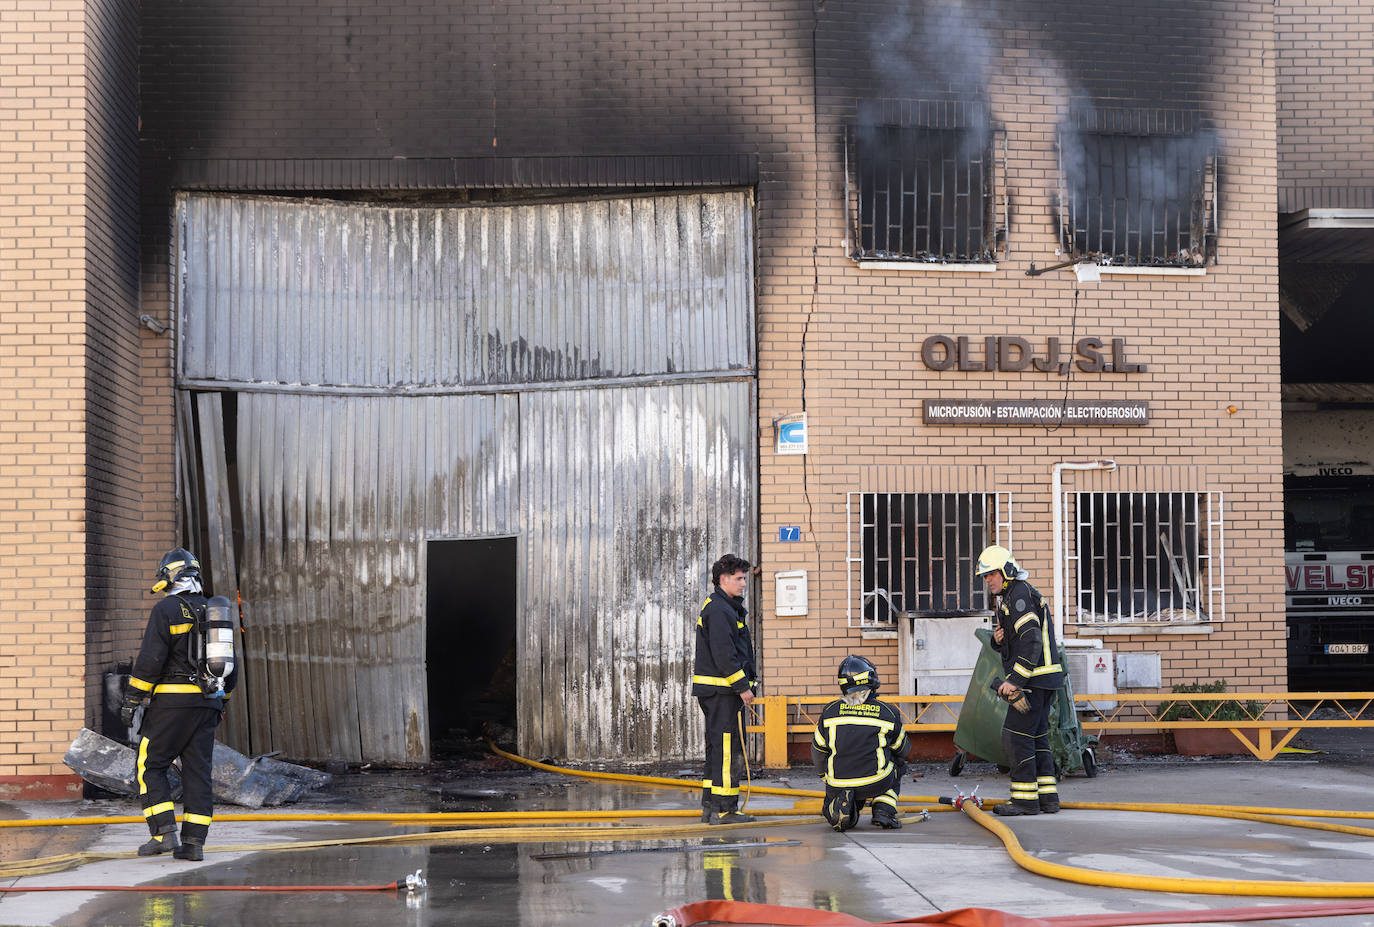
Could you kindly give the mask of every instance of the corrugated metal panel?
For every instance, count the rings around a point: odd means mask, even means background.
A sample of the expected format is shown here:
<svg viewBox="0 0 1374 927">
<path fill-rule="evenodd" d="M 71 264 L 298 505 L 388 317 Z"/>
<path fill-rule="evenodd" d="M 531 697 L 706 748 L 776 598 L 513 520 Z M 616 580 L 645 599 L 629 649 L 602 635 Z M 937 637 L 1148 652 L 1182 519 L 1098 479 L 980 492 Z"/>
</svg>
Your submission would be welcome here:
<svg viewBox="0 0 1374 927">
<path fill-rule="evenodd" d="M 184 262 L 178 269 L 182 345 L 194 352 L 180 366 L 234 395 L 236 500 L 242 527 L 239 571 L 246 605 L 250 749 L 309 759 L 423 763 L 428 757 L 425 598 L 428 540 L 516 535 L 519 554 L 519 738 L 526 752 L 577 759 L 678 759 L 699 754 L 701 718 L 689 694 L 692 623 L 708 584 L 707 565 L 724 550 L 756 551 L 751 218 L 746 194 L 713 194 L 486 210 L 391 210 L 200 197 L 179 200 Z M 364 393 L 353 386 L 396 383 L 432 387 L 436 394 Z M 553 388 L 539 379 L 602 372 L 599 383 Z M 305 389 L 297 383 L 332 383 L 330 370 L 348 373 L 343 384 Z M 695 369 L 692 382 L 661 382 L 657 377 Z M 288 370 L 301 378 L 266 386 Z"/>
<path fill-rule="evenodd" d="M 727 550 L 746 554 L 754 549 L 753 481 L 754 447 L 752 383 L 738 382 L 530 394 L 522 397 L 521 471 L 524 481 L 524 605 L 520 618 L 519 741 L 526 753 L 596 760 L 679 759 L 700 754 L 701 714 L 690 694 L 694 620 L 709 586 L 709 564 Z"/>
<path fill-rule="evenodd" d="M 298 758 L 424 762 L 429 755 L 426 707 L 424 541 L 429 537 L 510 535 L 518 532 L 517 480 L 518 400 L 513 396 L 387 397 L 332 397 L 245 393 L 238 399 L 238 443 L 244 542 L 242 582 L 249 626 L 246 682 L 253 707 L 253 749 L 278 749 Z"/>
<path fill-rule="evenodd" d="M 745 191 L 500 207 L 401 208 L 331 203 L 302 204 L 259 197 L 181 195 L 178 200 L 179 373 L 185 380 L 381 388 L 511 384 L 752 369 L 752 221 Z"/>
<path fill-rule="evenodd" d="M 521 747 L 535 754 L 591 759 L 680 759 L 698 752 L 700 717 L 690 693 L 693 617 L 707 588 L 706 565 L 722 552 L 754 550 L 752 383 L 745 381 L 474 397 L 333 397 L 243 393 L 238 406 L 239 467 L 245 530 L 243 586 L 249 625 L 246 686 L 253 708 L 253 750 L 278 749 L 297 758 L 424 762 L 428 757 L 425 662 L 425 552 L 428 539 L 519 534 L 523 604 L 518 619 Z"/>
</svg>

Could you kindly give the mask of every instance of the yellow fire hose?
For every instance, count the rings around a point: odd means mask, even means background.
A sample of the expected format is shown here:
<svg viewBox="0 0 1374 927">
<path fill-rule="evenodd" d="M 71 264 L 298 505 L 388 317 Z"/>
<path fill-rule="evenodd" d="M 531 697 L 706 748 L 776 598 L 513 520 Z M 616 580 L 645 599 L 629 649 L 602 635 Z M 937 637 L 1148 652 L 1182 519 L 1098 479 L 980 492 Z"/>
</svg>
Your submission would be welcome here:
<svg viewBox="0 0 1374 927">
<path fill-rule="evenodd" d="M 469 827 L 425 833 L 296 842 L 206 847 L 206 852 L 251 852 L 364 844 L 413 843 L 419 842 L 457 844 L 484 843 L 628 841 L 681 838 L 722 831 L 814 823 L 819 803 L 801 800 L 824 797 L 824 791 L 757 786 L 749 782 L 748 792 L 793 797 L 795 805 L 787 809 L 755 809 L 750 813 L 777 819 L 730 825 L 686 824 L 595 826 L 596 822 L 659 818 L 697 817 L 697 810 L 539 811 L 397 813 L 250 813 L 217 816 L 219 822 L 267 822 L 318 821 L 349 823 L 382 821 L 399 824 L 465 824 Z M 1374 883 L 1271 881 L 1158 877 L 1106 872 L 1044 861 L 1025 852 L 1010 829 L 970 801 L 961 801 L 961 810 L 999 838 L 1017 865 L 1036 874 L 1082 884 L 1152 891 L 1204 894 L 1303 897 L 1374 897 Z M 1322 817 L 1374 819 L 1374 812 L 1158 803 L 1114 803 L 1064 802 L 1061 807 L 1071 810 L 1108 810 L 1212 816 L 1374 837 L 1374 828 L 1301 820 Z M 533 768 L 582 778 L 699 790 L 701 781 L 570 769 L 527 759 L 490 745 L 495 754 Z M 118 853 L 75 853 L 0 865 L 0 879 L 60 871 L 98 860 L 137 858 L 132 851 Z M 116 823 L 143 823 L 142 816 L 97 817 L 0 821 L 0 827 L 65 826 Z M 902 796 L 901 806 L 924 805 L 928 811 L 956 810 L 936 796 Z"/>
<path fill-rule="evenodd" d="M 1222 895 L 1340 898 L 1349 897 L 1374 897 L 1374 882 L 1306 882 L 1275 880 L 1245 880 L 1147 876 L 1135 874 L 1106 872 L 1044 861 L 1025 852 L 1010 829 L 973 803 L 965 802 L 962 810 L 977 823 L 999 837 L 1012 859 L 1025 870 L 1041 875 L 1085 885 L 1163 892 Z M 1136 810 L 1155 810 L 1146 806 L 1139 806 Z M 1272 819 L 1277 823 L 1286 823 L 1286 819 Z"/>
</svg>

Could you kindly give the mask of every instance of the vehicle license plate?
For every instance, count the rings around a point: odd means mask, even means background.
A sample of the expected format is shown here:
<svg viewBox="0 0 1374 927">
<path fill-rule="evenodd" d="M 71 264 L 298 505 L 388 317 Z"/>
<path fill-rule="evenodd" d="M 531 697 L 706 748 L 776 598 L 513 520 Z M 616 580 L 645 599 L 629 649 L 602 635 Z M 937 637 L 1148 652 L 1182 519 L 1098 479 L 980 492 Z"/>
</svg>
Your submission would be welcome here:
<svg viewBox="0 0 1374 927">
<path fill-rule="evenodd" d="M 1344 643 L 1342 644 L 1329 644 L 1324 647 L 1327 654 L 1368 654 L 1368 644 L 1362 643 Z"/>
</svg>

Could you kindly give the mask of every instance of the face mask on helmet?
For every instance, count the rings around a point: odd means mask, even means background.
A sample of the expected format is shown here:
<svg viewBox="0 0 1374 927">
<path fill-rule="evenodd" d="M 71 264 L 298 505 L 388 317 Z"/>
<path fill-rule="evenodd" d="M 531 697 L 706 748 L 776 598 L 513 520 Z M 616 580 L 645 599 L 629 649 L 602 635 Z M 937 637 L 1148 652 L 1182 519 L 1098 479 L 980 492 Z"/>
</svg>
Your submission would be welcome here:
<svg viewBox="0 0 1374 927">
<path fill-rule="evenodd" d="M 866 687 L 852 689 L 842 693 L 842 698 L 847 705 L 852 706 L 859 705 L 866 701 L 873 689 Z"/>
<path fill-rule="evenodd" d="M 179 579 L 200 576 L 200 565 L 192 553 L 182 547 L 167 552 L 160 561 L 157 572 L 157 581 L 152 587 L 152 592 L 160 592 Z"/>
</svg>

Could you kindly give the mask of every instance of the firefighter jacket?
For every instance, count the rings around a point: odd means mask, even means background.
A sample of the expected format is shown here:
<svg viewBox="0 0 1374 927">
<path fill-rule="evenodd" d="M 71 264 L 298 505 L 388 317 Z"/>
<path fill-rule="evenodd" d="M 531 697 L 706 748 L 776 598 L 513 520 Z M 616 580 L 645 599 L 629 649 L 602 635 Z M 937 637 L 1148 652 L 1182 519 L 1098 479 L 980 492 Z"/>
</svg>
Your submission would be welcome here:
<svg viewBox="0 0 1374 927">
<path fill-rule="evenodd" d="M 756 674 L 753 648 L 746 620 L 748 613 L 741 598 L 731 598 L 716 586 L 704 603 L 697 621 L 692 695 L 698 697 L 732 693 L 740 694 L 753 686 Z"/>
<path fill-rule="evenodd" d="M 993 640 L 992 645 L 1001 655 L 1005 678 L 1015 686 L 1048 689 L 1062 689 L 1064 675 L 1048 607 L 1042 595 L 1025 580 L 1012 580 L 1005 586 L 996 610 L 996 617 L 1004 635 L 1000 644 Z"/>
<path fill-rule="evenodd" d="M 907 744 L 902 718 L 894 708 L 871 692 L 864 703 L 850 706 L 841 698 L 826 705 L 815 728 L 812 744 L 813 760 L 827 785 L 838 788 L 857 788 L 878 782 L 891 773 L 897 763 L 904 761 Z"/>
<path fill-rule="evenodd" d="M 201 594 L 184 592 L 165 597 L 153 607 L 129 682 L 129 694 L 151 695 L 156 706 L 176 708 L 211 707 L 223 709 L 224 697 L 206 697 L 196 681 L 197 668 L 192 661 L 191 646 L 193 638 L 198 634 L 197 619 L 204 620 L 207 598 Z M 237 681 L 237 664 L 225 682 L 226 694 L 231 692 Z"/>
</svg>

